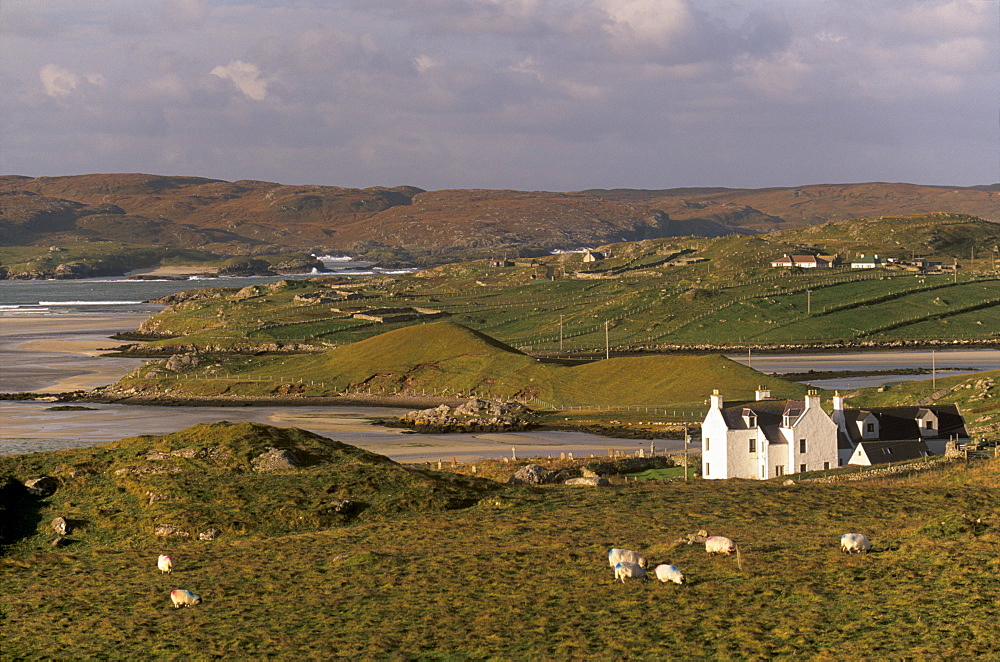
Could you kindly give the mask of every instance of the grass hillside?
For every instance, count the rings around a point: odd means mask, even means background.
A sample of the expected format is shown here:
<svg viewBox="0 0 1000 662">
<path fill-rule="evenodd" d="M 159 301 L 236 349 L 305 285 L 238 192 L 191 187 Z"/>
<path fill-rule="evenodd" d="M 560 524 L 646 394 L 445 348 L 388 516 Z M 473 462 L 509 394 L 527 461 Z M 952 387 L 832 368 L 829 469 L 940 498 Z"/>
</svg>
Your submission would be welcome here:
<svg viewBox="0 0 1000 662">
<path fill-rule="evenodd" d="M 597 489 L 560 486 L 496 493 L 467 509 L 417 513 L 276 537 L 174 543 L 143 538 L 91 546 L 89 528 L 69 547 L 17 546 L 0 559 L 0 616 L 3 620 L 0 656 L 78 659 L 114 655 L 123 658 L 200 658 L 519 659 L 993 659 L 1000 656 L 996 627 L 1000 614 L 1000 464 L 995 461 L 947 464 L 906 477 L 842 483 L 762 481 L 642 482 Z M 613 581 L 606 554 L 610 547 L 636 548 L 654 564 L 669 562 L 679 566 L 689 581 L 684 585 Z M 702 529 L 737 540 L 740 556 L 708 557 L 701 545 L 676 544 L 677 538 Z M 871 554 L 847 556 L 838 549 L 844 532 L 863 532 L 874 542 Z M 191 609 L 172 610 L 167 593 L 176 587 L 195 591 L 204 601 Z M 167 551 L 175 558 L 174 574 L 161 576 L 155 565 L 157 555 Z M 83 500 L 57 494 L 40 502 L 45 521 L 62 510 L 52 499 Z M 216 477 L 219 491 L 234 494 L 228 474 Z M 302 496 L 284 488 L 281 509 Z M 105 508 L 119 507 L 111 491 Z M 280 509 L 263 517 L 286 518 Z M 80 489 L 69 481 L 60 490 Z M 0 458 L 7 472 L 12 459 Z"/>
<path fill-rule="evenodd" d="M 153 544 L 157 526 L 171 526 L 175 531 L 161 540 L 162 547 L 174 549 L 197 540 L 199 534 L 215 527 L 221 540 L 252 539 L 319 530 L 351 523 L 468 506 L 492 491 L 495 486 L 486 481 L 449 474 L 431 473 L 399 465 L 388 458 L 298 429 L 273 427 L 259 424 L 222 422 L 195 426 L 166 436 L 138 436 L 87 449 L 0 457 L 0 475 L 12 475 L 22 480 L 43 475 L 54 476 L 60 488 L 37 509 L 20 510 L 18 549 L 43 549 L 54 534 L 48 523 L 58 515 L 70 520 L 78 531 L 70 534 L 71 550 L 117 546 L 122 549 Z M 292 452 L 299 464 L 275 469 L 261 468 L 258 457 L 275 449 Z M 352 506 L 338 509 L 338 499 L 351 501 Z"/>
<path fill-rule="evenodd" d="M 131 389 L 153 391 L 175 396 L 192 395 L 279 395 L 322 396 L 363 393 L 416 396 L 477 396 L 503 400 L 518 399 L 552 407 L 633 405 L 703 409 L 705 400 L 714 388 L 726 388 L 728 398 L 752 398 L 755 387 L 767 383 L 777 398 L 802 396 L 804 386 L 767 376 L 719 355 L 626 357 L 590 362 L 534 359 L 483 334 L 447 321 L 405 327 L 319 354 L 253 357 L 211 356 L 178 361 L 173 359 L 150 364 L 133 371 L 113 388 L 118 393 Z"/>
<path fill-rule="evenodd" d="M 322 278 L 226 293 L 182 301 L 143 324 L 141 332 L 162 336 L 147 349 L 167 353 L 197 348 L 213 351 L 321 350 L 443 317 L 486 334 L 531 355 L 604 354 L 606 341 L 614 353 L 651 352 L 681 348 L 700 350 L 802 344 L 834 346 L 996 342 L 1000 339 L 1000 255 L 990 248 L 1000 243 L 1000 224 L 958 215 L 923 215 L 833 223 L 765 235 L 649 240 L 604 246 L 607 259 L 585 263 L 583 254 L 563 254 L 496 265 L 488 261 L 456 263 L 408 275 L 351 281 Z M 834 253 L 848 263 L 862 253 L 907 260 L 915 256 L 958 267 L 958 272 L 925 271 L 899 264 L 879 269 L 776 269 L 769 263 L 787 253 Z"/>
</svg>

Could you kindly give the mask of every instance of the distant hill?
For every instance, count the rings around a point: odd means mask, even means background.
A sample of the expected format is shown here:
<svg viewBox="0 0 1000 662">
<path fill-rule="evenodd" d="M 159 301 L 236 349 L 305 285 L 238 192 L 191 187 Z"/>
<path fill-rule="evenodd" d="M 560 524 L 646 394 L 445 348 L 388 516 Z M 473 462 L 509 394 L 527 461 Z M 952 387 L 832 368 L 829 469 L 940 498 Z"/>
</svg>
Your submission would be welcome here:
<svg viewBox="0 0 1000 662">
<path fill-rule="evenodd" d="M 388 254 L 405 259 L 498 254 L 538 254 L 550 250 L 671 236 L 721 236 L 736 233 L 754 233 L 864 216 L 942 212 L 973 214 L 989 221 L 1000 221 L 1000 186 L 950 187 L 879 183 L 804 186 L 787 188 L 739 189 L 592 190 L 566 193 L 475 189 L 427 191 L 411 186 L 350 188 L 243 180 L 232 182 L 205 178 L 140 174 L 94 174 L 59 177 L 0 176 L 0 246 L 106 241 L 202 249 L 225 255 L 316 250 L 357 254 Z"/>
<path fill-rule="evenodd" d="M 467 396 L 473 394 L 493 399 L 535 400 L 569 406 L 624 404 L 658 406 L 676 402 L 697 409 L 714 388 L 724 386 L 733 398 L 751 398 L 758 384 L 767 384 L 776 397 L 800 397 L 807 387 L 766 375 L 719 355 L 626 357 L 580 364 L 535 359 L 480 332 L 445 321 L 404 327 L 318 354 L 287 356 L 240 357 L 233 365 L 234 374 L 222 379 L 212 378 L 196 363 L 171 372 L 156 364 L 140 368 L 119 382 L 115 390 L 159 391 L 169 382 L 172 395 L 275 395 L 288 393 L 288 385 L 303 384 L 301 393 L 311 395 L 335 395 L 342 393 Z M 187 377 L 177 382 L 177 374 Z"/>
</svg>

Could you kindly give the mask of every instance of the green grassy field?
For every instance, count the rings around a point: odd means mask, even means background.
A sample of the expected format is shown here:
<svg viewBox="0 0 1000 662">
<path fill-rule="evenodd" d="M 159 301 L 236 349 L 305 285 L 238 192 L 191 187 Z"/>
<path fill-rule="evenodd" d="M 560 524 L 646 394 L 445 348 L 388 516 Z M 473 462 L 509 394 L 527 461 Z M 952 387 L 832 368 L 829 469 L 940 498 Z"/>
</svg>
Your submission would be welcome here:
<svg viewBox="0 0 1000 662">
<path fill-rule="evenodd" d="M 739 481 L 631 482 L 601 489 L 560 486 L 492 490 L 470 507 L 321 526 L 286 535 L 266 535 L 268 513 L 252 520 L 252 531 L 232 533 L 228 526 L 216 541 L 96 536 L 99 509 L 71 546 L 51 549 L 40 532 L 6 548 L 0 562 L 0 656 L 5 658 L 278 659 L 553 659 L 991 659 L 1000 656 L 1000 555 L 1000 463 L 949 464 L 906 477 L 836 484 Z M 678 564 L 689 581 L 683 586 L 646 582 L 614 583 L 605 555 L 610 547 L 636 548 L 654 564 Z M 740 556 L 708 557 L 702 546 L 677 544 L 677 538 L 700 529 L 737 540 Z M 82 486 L 66 481 L 54 496 L 42 501 L 36 517 L 39 530 L 71 503 L 86 504 Z M 849 557 L 839 551 L 839 535 L 848 531 L 865 533 L 873 540 L 873 553 Z M 190 609 L 172 609 L 167 593 L 181 587 L 202 595 L 203 603 Z M 20 474 L 28 464 L 54 460 L 0 458 L 2 472 Z M 280 494 L 293 501 L 292 481 L 310 481 L 308 468 L 287 473 Z M 154 563 L 161 552 L 175 557 L 174 574 L 161 576 Z M 123 442 L 102 452 L 120 457 L 132 444 Z M 106 509 L 123 498 L 108 487 Z"/>
<path fill-rule="evenodd" d="M 313 349 L 342 345 L 443 316 L 535 355 L 649 351 L 677 348 L 766 346 L 780 344 L 923 343 L 956 339 L 992 343 L 1000 342 L 1000 285 L 993 254 L 980 248 L 978 260 L 965 260 L 979 247 L 1000 243 L 998 225 L 956 215 L 924 215 L 833 223 L 765 235 L 647 240 L 603 247 L 612 257 L 600 262 L 584 263 L 580 254 L 553 255 L 498 268 L 485 261 L 451 264 L 408 275 L 357 280 L 327 278 L 281 283 L 180 303 L 144 324 L 145 331 L 174 336 L 149 344 L 152 350 L 199 347 L 215 351 Z M 863 251 L 907 260 L 918 254 L 951 265 L 961 258 L 959 273 L 918 273 L 901 269 L 773 269 L 768 264 L 783 253 L 838 253 L 847 263 Z M 409 317 L 384 322 L 360 319 L 353 315 L 383 311 Z M 701 259 L 688 265 L 673 261 L 677 257 Z M 362 298 L 347 299 L 347 290 Z"/>
</svg>

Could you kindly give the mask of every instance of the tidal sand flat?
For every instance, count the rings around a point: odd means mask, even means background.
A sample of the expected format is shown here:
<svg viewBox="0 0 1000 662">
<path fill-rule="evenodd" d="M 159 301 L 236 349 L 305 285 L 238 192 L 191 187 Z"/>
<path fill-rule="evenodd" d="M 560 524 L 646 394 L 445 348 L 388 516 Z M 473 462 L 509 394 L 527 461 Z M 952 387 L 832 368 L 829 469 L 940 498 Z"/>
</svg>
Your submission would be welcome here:
<svg viewBox="0 0 1000 662">
<path fill-rule="evenodd" d="M 121 314 L 117 315 L 43 316 L 0 316 L 0 392 L 35 392 L 50 393 L 89 389 L 114 382 L 134 367 L 142 363 L 143 359 L 103 358 L 101 353 L 124 343 L 110 338 L 116 333 L 135 329 L 149 315 L 141 314 Z"/>
</svg>

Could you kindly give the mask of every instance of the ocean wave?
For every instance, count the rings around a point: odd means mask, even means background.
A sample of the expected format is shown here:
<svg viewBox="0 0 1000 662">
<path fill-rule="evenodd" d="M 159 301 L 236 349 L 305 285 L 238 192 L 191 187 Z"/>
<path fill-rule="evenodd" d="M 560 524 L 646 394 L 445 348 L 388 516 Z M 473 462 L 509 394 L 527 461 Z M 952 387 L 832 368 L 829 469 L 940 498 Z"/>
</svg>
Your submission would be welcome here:
<svg viewBox="0 0 1000 662">
<path fill-rule="evenodd" d="M 135 301 L 39 301 L 38 306 L 105 306 L 128 305 L 135 305 L 144 303 L 144 301 L 139 300 Z"/>
</svg>

